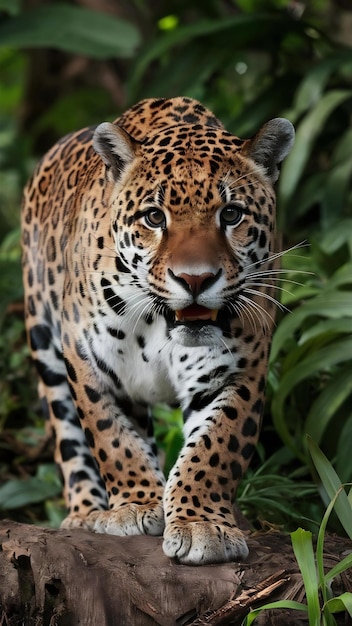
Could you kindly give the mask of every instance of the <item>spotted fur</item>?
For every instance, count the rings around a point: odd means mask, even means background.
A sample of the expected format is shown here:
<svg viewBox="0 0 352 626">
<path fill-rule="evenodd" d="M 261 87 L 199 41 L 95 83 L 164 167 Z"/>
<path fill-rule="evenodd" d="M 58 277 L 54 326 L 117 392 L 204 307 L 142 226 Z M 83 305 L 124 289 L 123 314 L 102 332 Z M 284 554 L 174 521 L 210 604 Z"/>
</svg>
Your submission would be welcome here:
<svg viewBox="0 0 352 626">
<path fill-rule="evenodd" d="M 164 534 L 164 554 L 190 564 L 227 561 L 247 556 L 247 545 L 236 525 L 232 508 L 236 487 L 249 462 L 257 440 L 262 415 L 268 355 L 274 315 L 274 302 L 271 287 L 275 233 L 275 197 L 273 185 L 278 175 L 278 167 L 294 141 L 292 125 L 285 119 L 270 120 L 252 140 L 242 140 L 227 132 L 213 114 L 192 98 L 143 100 L 111 124 L 105 123 L 64 137 L 43 157 L 25 191 L 23 215 L 23 266 L 28 337 L 40 380 L 39 392 L 56 438 L 55 458 L 62 471 L 68 514 L 63 527 L 83 527 L 116 535 Z M 158 402 L 182 406 L 184 418 L 184 446 L 166 482 L 160 468 L 154 439 L 150 408 Z"/>
</svg>

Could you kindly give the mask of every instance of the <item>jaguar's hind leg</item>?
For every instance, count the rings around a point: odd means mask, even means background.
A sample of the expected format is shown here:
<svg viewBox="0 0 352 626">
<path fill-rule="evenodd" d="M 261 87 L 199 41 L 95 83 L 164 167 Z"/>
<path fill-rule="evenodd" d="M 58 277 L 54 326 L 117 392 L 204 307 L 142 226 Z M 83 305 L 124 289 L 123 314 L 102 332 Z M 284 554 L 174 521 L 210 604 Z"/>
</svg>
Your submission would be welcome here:
<svg viewBox="0 0 352 626">
<path fill-rule="evenodd" d="M 89 449 L 84 432 L 81 427 L 72 399 L 67 379 L 67 373 L 64 361 L 50 326 L 42 324 L 30 328 L 30 338 L 33 357 L 40 377 L 39 394 L 55 438 L 55 460 L 61 472 L 64 485 L 64 496 L 69 515 L 63 522 L 64 527 L 85 526 L 85 520 L 91 512 L 107 509 L 107 496 L 103 482 L 100 476 L 96 462 Z"/>
</svg>

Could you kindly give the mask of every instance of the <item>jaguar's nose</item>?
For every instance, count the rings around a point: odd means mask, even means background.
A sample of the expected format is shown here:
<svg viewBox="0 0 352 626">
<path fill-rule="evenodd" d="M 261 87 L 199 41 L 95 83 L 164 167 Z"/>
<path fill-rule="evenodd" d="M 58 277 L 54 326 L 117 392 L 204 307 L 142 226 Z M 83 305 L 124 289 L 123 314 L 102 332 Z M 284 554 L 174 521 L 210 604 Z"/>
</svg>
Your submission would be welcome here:
<svg viewBox="0 0 352 626">
<path fill-rule="evenodd" d="M 215 274 L 211 272 L 207 272 L 197 275 L 185 273 L 183 272 L 177 275 L 175 275 L 170 269 L 169 272 L 173 279 L 177 281 L 180 284 L 188 291 L 192 294 L 193 298 L 196 299 L 198 295 L 207 289 L 211 286 L 217 281 L 223 271 L 221 269 Z"/>
</svg>

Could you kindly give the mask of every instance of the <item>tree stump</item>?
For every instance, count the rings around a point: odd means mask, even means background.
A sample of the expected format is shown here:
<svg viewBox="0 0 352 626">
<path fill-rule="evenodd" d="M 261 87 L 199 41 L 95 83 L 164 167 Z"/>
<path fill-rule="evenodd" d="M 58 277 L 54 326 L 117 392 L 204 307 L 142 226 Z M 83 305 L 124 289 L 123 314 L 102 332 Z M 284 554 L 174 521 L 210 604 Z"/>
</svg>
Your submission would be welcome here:
<svg viewBox="0 0 352 626">
<path fill-rule="evenodd" d="M 178 564 L 165 556 L 162 551 L 162 538 L 146 536 L 122 537 L 99 535 L 83 530 L 56 530 L 4 521 L 0 525 L 0 624 L 6 626 L 17 624 L 28 626 L 187 626 L 240 624 L 251 608 L 276 599 L 294 599 L 305 602 L 303 585 L 288 536 L 275 531 L 264 533 L 248 533 L 249 556 L 246 562 L 195 567 Z M 352 543 L 344 539 L 328 536 L 325 543 L 325 563 L 329 570 L 352 548 Z M 286 613 L 276 610 L 268 618 L 268 612 L 262 612 L 266 617 L 262 624 L 292 624 L 307 623 L 305 613 Z M 348 571 L 335 581 L 336 593 L 352 590 L 352 572 Z"/>
</svg>

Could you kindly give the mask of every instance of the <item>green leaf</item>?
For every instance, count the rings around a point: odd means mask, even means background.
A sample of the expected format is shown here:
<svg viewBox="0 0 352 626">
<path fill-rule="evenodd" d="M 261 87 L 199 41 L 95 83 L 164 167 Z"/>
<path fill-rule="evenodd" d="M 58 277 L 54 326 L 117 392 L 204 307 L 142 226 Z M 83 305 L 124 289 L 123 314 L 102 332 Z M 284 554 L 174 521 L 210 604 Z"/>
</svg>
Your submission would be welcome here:
<svg viewBox="0 0 352 626">
<path fill-rule="evenodd" d="M 321 213 L 322 215 L 322 224 L 323 228 L 328 229 L 332 223 L 339 219 L 344 213 L 348 204 L 348 195 L 351 183 L 352 165 L 352 159 L 351 157 L 343 162 L 333 166 L 328 174 L 322 199 Z"/>
<path fill-rule="evenodd" d="M 285 609 L 303 611 L 307 611 L 307 605 L 294 601 L 286 600 L 282 600 L 266 604 L 259 608 L 251 611 L 246 617 L 244 621 L 242 622 L 242 626 L 250 626 L 255 619 L 263 610 L 272 609 Z"/>
<path fill-rule="evenodd" d="M 291 199 L 295 191 L 316 140 L 331 113 L 344 102 L 352 97 L 352 90 L 332 90 L 325 94 L 314 108 L 310 110 L 297 128 L 295 143 L 289 155 L 285 160 L 281 171 L 279 189 L 280 201 L 285 208 Z"/>
<path fill-rule="evenodd" d="M 346 592 L 335 598 L 332 598 L 326 602 L 325 607 L 328 609 L 330 613 L 335 613 L 345 611 L 352 617 L 352 593 Z"/>
<path fill-rule="evenodd" d="M 285 411 L 284 407 L 286 399 L 296 385 L 302 381 L 325 369 L 329 369 L 339 363 L 350 361 L 352 352 L 352 338 L 337 341 L 327 346 L 317 350 L 304 359 L 298 362 L 295 366 L 290 368 L 282 378 L 273 400 L 272 405 L 273 420 L 279 434 L 287 445 L 292 446 L 293 444 L 291 436 L 284 418 Z"/>
<path fill-rule="evenodd" d="M 339 51 L 327 58 L 321 61 L 308 70 L 296 93 L 293 109 L 293 115 L 295 120 L 306 111 L 315 106 L 319 101 L 331 75 L 341 69 L 342 65 L 346 63 L 352 63 L 352 52 L 348 50 Z"/>
<path fill-rule="evenodd" d="M 0 487 L 0 510 L 7 510 L 19 508 L 32 504 L 40 502 L 57 495 L 61 492 L 62 488 L 60 484 L 51 482 L 46 482 L 36 477 L 32 477 L 32 478 L 21 480 L 14 479 L 9 481 Z"/>
<path fill-rule="evenodd" d="M 344 318 L 336 320 L 325 320 L 316 323 L 310 328 L 302 334 L 299 340 L 299 345 L 303 345 L 307 343 L 320 336 L 336 337 L 341 334 L 352 334 L 352 310 L 350 318 Z"/>
<path fill-rule="evenodd" d="M 352 567 L 352 554 L 349 554 L 343 559 L 335 566 L 325 574 L 325 581 L 328 582 L 332 581 L 334 578 L 342 573 L 346 570 Z"/>
<path fill-rule="evenodd" d="M 352 128 L 347 130 L 343 133 L 341 137 L 337 138 L 338 140 L 335 147 L 332 155 L 331 162 L 333 166 L 344 162 L 351 157 L 352 137 Z"/>
<path fill-rule="evenodd" d="M 296 559 L 302 575 L 307 600 L 309 621 L 310 626 L 320 626 L 320 611 L 318 587 L 318 581 L 312 541 L 312 533 L 300 528 L 291 534 L 291 540 Z"/>
<path fill-rule="evenodd" d="M 340 221 L 336 224 L 328 231 L 324 235 L 321 239 L 319 243 L 322 250 L 327 254 L 332 254 L 339 250 L 343 245 L 347 244 L 351 241 L 352 237 L 352 218 L 347 218 Z"/>
<path fill-rule="evenodd" d="M 307 179 L 302 181 L 295 196 L 297 201 L 294 211 L 289 211 L 279 210 L 278 216 L 279 218 L 278 225 L 280 230 L 284 229 L 288 232 L 288 228 L 297 218 L 301 217 L 316 204 L 320 204 L 322 198 L 324 193 L 324 187 L 326 180 L 326 172 L 322 172 L 318 171 L 310 175 Z M 280 208 L 281 210 L 281 203 L 279 203 Z"/>
<path fill-rule="evenodd" d="M 321 440 L 325 430 L 339 408 L 352 393 L 352 365 L 343 369 L 339 369 L 318 396 L 310 408 L 305 424 L 305 430 L 318 445 Z"/>
<path fill-rule="evenodd" d="M 8 13 L 12 15 L 16 15 L 19 13 L 21 6 L 21 0 L 0 0 L 0 11 L 3 11 Z"/>
<path fill-rule="evenodd" d="M 54 48 L 99 59 L 115 57 L 131 57 L 140 41 L 138 32 L 134 25 L 126 21 L 104 13 L 75 6 L 54 3 L 50 5 L 44 5 L 22 13 L 17 17 L 3 21 L 0 25 L 0 45 L 5 46 L 24 48 L 38 48 L 45 47 Z"/>
<path fill-rule="evenodd" d="M 352 434 L 352 408 L 349 409 L 349 416 L 345 420 L 338 440 L 336 456 L 336 471 L 342 482 L 348 482 L 352 480 L 351 448 Z M 351 506 L 352 509 L 352 500 L 350 500 Z M 351 408 L 351 401 L 349 405 Z M 352 490 L 351 492 L 351 498 L 352 496 Z"/>
<path fill-rule="evenodd" d="M 235 50 L 243 47 L 253 41 L 257 44 L 262 37 L 268 38 L 272 34 L 282 33 L 288 30 L 297 30 L 303 32 L 302 25 L 298 22 L 294 24 L 291 20 L 277 16 L 272 13 L 257 13 L 253 14 L 243 14 L 231 17 L 216 19 L 201 19 L 193 23 L 178 27 L 164 33 L 147 48 L 144 48 L 133 69 L 129 86 L 129 90 L 133 97 L 140 83 L 143 79 L 143 75 L 151 63 L 161 58 L 165 58 L 165 54 L 174 48 L 183 46 L 191 41 L 193 45 L 198 37 L 208 38 L 215 34 L 219 38 L 228 34 L 231 38 L 231 49 Z M 198 69 L 202 72 L 202 66 Z"/>
<path fill-rule="evenodd" d="M 274 335 L 270 357 L 270 361 L 273 362 L 277 359 L 280 351 L 286 344 L 288 338 L 293 337 L 295 333 L 309 317 L 313 316 L 334 319 L 351 316 L 352 308 L 352 294 L 335 291 L 325 293 L 325 291 L 304 304 L 282 320 Z"/>
<path fill-rule="evenodd" d="M 343 488 L 341 485 L 339 489 L 331 500 L 326 510 L 319 528 L 316 547 L 316 555 L 319 583 L 322 593 L 324 604 L 332 595 L 332 593 L 329 579 L 324 575 L 324 542 L 328 521 L 338 498 Z M 332 622 L 328 614 L 326 618 L 327 625 Z"/>
<path fill-rule="evenodd" d="M 332 500 L 341 487 L 341 481 L 334 469 L 326 457 L 309 435 L 307 438 L 308 446 L 313 462 L 322 482 L 323 486 L 327 493 L 330 500 Z M 334 508 L 337 515 L 342 525 L 350 539 L 352 539 L 352 510 L 346 493 L 343 489 L 336 500 Z"/>
</svg>

